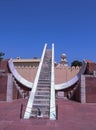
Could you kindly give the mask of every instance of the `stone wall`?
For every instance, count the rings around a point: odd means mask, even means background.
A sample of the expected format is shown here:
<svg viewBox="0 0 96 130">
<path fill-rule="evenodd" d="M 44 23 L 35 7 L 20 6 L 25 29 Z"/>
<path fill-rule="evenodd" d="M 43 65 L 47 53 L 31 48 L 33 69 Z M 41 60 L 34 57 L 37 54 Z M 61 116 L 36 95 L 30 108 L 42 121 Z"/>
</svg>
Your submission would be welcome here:
<svg viewBox="0 0 96 130">
<path fill-rule="evenodd" d="M 86 90 L 86 102 L 88 103 L 92 102 L 90 103 L 96 103 L 96 77 L 92 76 L 88 75 L 90 76 L 86 76 L 85 78 Z"/>
<path fill-rule="evenodd" d="M 6 101 L 7 88 L 7 77 L 8 79 L 7 75 L 5 76 L 0 76 L 0 101 Z"/>
<path fill-rule="evenodd" d="M 63 83 L 71 79 L 79 72 L 80 68 L 78 67 L 55 67 L 55 84 Z"/>
<path fill-rule="evenodd" d="M 90 102 L 94 103 L 95 102 L 96 104 L 96 64 L 92 62 L 87 62 L 87 68 L 84 75 L 82 75 L 80 80 L 73 86 L 65 90 L 63 90 L 58 94 L 62 97 L 67 97 L 69 95 L 70 98 L 70 94 L 74 94 L 73 97 L 73 99 L 77 101 L 81 101 L 81 103 L 86 103 L 86 102 L 90 103 Z M 11 74 L 8 68 L 8 60 L 3 60 L 5 61 L 0 62 L 0 101 L 5 101 L 11 99 L 11 97 L 12 96 L 12 99 L 17 99 L 22 97 L 16 88 L 15 84 L 13 83 L 12 93 L 10 93 L 8 91 L 10 88 L 10 84 L 8 88 L 8 75 L 10 75 Z M 55 83 L 62 83 L 67 81 L 74 77 L 79 71 L 81 69 L 78 67 L 73 67 L 66 66 L 62 67 L 55 67 Z M 25 66 L 21 65 L 23 66 L 15 66 L 16 69 L 20 75 L 31 82 L 34 82 L 35 77 L 38 67 L 33 66 Z M 29 93 L 30 90 L 18 83 L 18 84 L 21 88 L 23 90 L 26 92 L 28 97 Z M 7 94 L 9 94 L 9 97 L 8 96 Z M 10 94 L 13 94 L 11 96 L 10 95 Z"/>
<path fill-rule="evenodd" d="M 74 77 L 79 71 L 81 69 L 78 67 L 74 68 L 76 67 L 55 67 L 55 84 L 62 83 L 67 81 Z M 33 67 L 27 66 L 23 67 L 25 66 L 15 66 L 16 69 L 20 75 L 26 79 L 31 82 L 35 82 L 34 81 L 38 67 Z"/>
<path fill-rule="evenodd" d="M 5 61 L 1 61 L 0 64 L 0 101 L 3 101 L 1 100 L 6 101 L 7 87 L 7 82 L 9 70 L 8 67 L 8 60 L 3 60 Z"/>
<path fill-rule="evenodd" d="M 17 66 L 19 67 L 15 66 L 16 69 L 19 74 L 27 80 L 31 82 L 35 82 L 34 81 L 38 67 L 35 67 L 25 66 L 26 67 L 22 66 L 23 67 Z"/>
</svg>

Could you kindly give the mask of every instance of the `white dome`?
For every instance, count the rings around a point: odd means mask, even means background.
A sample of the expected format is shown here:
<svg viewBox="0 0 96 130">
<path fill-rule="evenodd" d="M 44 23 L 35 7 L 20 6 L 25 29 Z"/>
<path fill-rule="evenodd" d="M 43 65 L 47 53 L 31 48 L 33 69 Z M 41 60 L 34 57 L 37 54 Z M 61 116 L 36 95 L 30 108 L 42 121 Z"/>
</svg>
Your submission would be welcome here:
<svg viewBox="0 0 96 130">
<path fill-rule="evenodd" d="M 64 53 L 62 53 L 61 58 L 64 59 L 66 58 L 66 54 Z"/>
</svg>

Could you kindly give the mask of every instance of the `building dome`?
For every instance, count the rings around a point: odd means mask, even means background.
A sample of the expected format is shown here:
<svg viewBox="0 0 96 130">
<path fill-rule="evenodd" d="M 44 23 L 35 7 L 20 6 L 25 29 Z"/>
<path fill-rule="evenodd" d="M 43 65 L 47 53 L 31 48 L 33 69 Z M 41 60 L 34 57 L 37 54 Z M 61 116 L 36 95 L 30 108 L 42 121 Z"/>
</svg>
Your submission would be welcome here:
<svg viewBox="0 0 96 130">
<path fill-rule="evenodd" d="M 61 54 L 61 59 L 65 59 L 66 58 L 66 54 L 64 53 Z"/>
<path fill-rule="evenodd" d="M 60 64 L 62 64 L 64 66 L 68 66 L 68 64 L 67 57 L 65 53 L 62 53 L 61 55 L 61 59 Z"/>
</svg>

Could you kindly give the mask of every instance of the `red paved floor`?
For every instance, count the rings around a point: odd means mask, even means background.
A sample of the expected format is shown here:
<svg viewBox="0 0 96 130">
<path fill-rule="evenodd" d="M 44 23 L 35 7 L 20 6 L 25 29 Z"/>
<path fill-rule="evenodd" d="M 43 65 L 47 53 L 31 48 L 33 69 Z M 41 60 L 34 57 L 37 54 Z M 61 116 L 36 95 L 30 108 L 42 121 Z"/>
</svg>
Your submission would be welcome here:
<svg viewBox="0 0 96 130">
<path fill-rule="evenodd" d="M 58 99 L 57 101 L 58 107 L 58 120 L 54 121 L 51 121 L 47 119 L 32 119 L 28 120 L 20 119 L 20 109 L 21 103 L 23 103 L 25 107 L 26 101 L 24 100 L 15 100 L 14 102 L 10 103 L 1 102 L 0 105 L 0 130 L 96 130 L 96 104 L 82 104 L 75 102 L 62 99 Z"/>
</svg>

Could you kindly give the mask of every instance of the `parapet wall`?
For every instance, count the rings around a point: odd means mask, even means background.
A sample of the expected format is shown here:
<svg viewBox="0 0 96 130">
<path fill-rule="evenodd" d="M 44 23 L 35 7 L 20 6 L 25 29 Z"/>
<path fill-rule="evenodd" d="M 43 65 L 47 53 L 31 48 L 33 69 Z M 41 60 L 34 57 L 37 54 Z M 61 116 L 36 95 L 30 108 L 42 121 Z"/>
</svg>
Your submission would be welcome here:
<svg viewBox="0 0 96 130">
<path fill-rule="evenodd" d="M 71 79 L 72 78 L 79 72 L 80 68 L 78 67 L 55 67 L 55 84 L 62 83 L 63 83 Z M 26 79 L 31 82 L 34 82 L 35 77 L 38 67 L 24 66 L 16 66 L 15 64 L 15 67 L 19 74 Z"/>
<path fill-rule="evenodd" d="M 65 66 L 67 67 L 55 67 L 55 84 L 63 83 L 69 81 L 71 79 L 79 72 L 80 68 L 81 67 L 69 67 Z"/>
<path fill-rule="evenodd" d="M 34 82 L 35 77 L 38 67 L 32 67 L 28 66 L 30 67 L 26 66 L 25 67 L 23 66 L 17 66 L 19 67 L 15 66 L 16 69 L 19 74 L 27 80 L 31 82 Z"/>
</svg>

